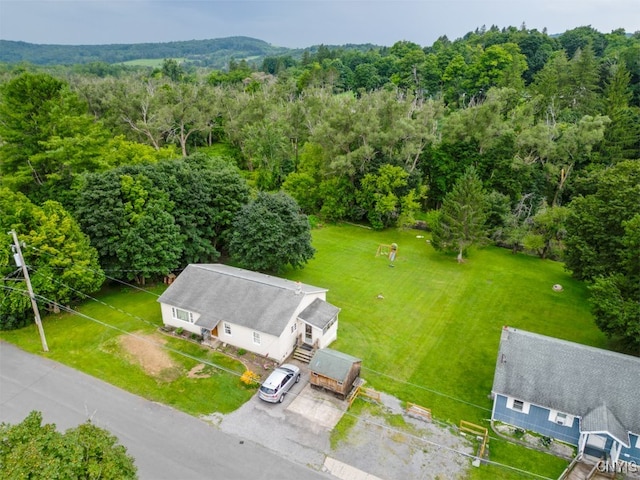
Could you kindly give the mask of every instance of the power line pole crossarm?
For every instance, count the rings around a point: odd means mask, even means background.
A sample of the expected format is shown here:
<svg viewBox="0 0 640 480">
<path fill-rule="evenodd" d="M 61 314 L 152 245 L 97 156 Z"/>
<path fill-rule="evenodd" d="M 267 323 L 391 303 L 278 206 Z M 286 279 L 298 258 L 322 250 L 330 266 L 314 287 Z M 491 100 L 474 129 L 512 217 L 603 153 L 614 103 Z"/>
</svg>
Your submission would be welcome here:
<svg viewBox="0 0 640 480">
<path fill-rule="evenodd" d="M 17 266 L 21 268 L 23 273 L 34 312 L 36 325 L 37 325 L 43 348 L 45 352 L 49 351 L 44 332 L 36 299 L 31 283 L 28 269 L 24 260 L 16 232 L 13 230 L 9 232 L 12 235 L 17 256 L 16 262 Z"/>
</svg>

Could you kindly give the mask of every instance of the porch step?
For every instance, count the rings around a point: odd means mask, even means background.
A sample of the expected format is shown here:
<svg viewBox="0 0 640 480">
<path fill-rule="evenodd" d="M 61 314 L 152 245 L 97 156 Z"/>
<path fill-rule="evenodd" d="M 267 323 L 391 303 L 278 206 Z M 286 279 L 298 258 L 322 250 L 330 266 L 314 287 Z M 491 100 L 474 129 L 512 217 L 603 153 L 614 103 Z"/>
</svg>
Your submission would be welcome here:
<svg viewBox="0 0 640 480">
<path fill-rule="evenodd" d="M 297 347 L 293 354 L 293 358 L 304 363 L 309 363 L 313 356 L 316 351 L 304 345 L 303 346 Z"/>
</svg>

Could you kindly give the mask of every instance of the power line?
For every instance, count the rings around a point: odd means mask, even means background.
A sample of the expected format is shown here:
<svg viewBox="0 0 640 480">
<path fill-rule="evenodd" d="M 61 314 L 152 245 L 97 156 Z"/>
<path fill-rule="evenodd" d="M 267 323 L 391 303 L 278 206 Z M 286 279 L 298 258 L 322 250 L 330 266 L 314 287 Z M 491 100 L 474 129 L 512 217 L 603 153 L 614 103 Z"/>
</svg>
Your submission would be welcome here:
<svg viewBox="0 0 640 480">
<path fill-rule="evenodd" d="M 157 327 L 155 323 L 117 307 L 76 289 L 61 281 L 57 279 L 52 278 L 42 273 L 37 270 L 34 270 L 34 273 L 39 276 L 69 289 L 86 298 L 94 301 L 113 310 L 136 319 L 144 322 L 152 326 Z"/>
<path fill-rule="evenodd" d="M 392 376 L 367 367 L 362 367 L 363 370 L 388 378 L 400 383 L 420 389 L 451 400 L 488 412 L 493 411 L 490 409 L 470 402 L 422 385 L 415 384 L 407 381 L 402 380 Z M 105 274 L 105 277 L 130 287 L 157 297 L 160 297 L 160 295 L 140 287 L 136 286 L 115 278 L 109 276 Z M 77 292 L 84 295 L 117 311 L 130 315 L 133 315 L 92 297 L 81 292 Z M 53 255 L 48 252 L 44 251 L 36 247 L 29 247 L 33 249 L 51 256 Z M 95 269 L 83 265 L 81 267 L 93 272 L 98 273 Z M 142 321 L 148 322 L 147 320 L 141 319 Z M 66 285 L 69 288 L 73 288 Z"/>
<path fill-rule="evenodd" d="M 184 357 L 202 363 L 238 377 L 242 375 L 234 371 L 198 357 L 186 353 L 179 350 L 130 332 L 110 324 L 58 303 L 41 295 L 34 295 L 38 298 L 48 303 L 56 305 L 61 309 L 71 314 L 76 315 L 129 336 Z M 379 423 L 363 417 L 341 409 L 331 404 L 329 407 L 351 417 L 364 422 L 381 428 L 386 431 L 407 436 L 425 444 L 462 456 L 468 459 L 476 459 L 475 455 L 432 441 L 409 432 L 397 429 L 385 424 Z M 515 467 L 497 462 L 483 459 L 485 463 L 517 472 L 533 477 L 544 480 L 554 480 L 547 477 Z M 8 286 L 0 285 L 0 288 L 17 291 L 24 294 L 28 293 L 23 290 Z M 290 392 L 286 394 L 294 397 L 298 397 L 301 395 Z"/>
<path fill-rule="evenodd" d="M 99 271 L 90 267 L 86 265 L 82 265 L 80 267 L 97 274 L 102 274 L 108 279 L 119 283 L 129 287 L 149 294 L 158 297 L 161 295 L 138 286 L 129 283 L 106 274 L 104 268 Z M 54 258 L 54 255 L 39 248 L 31 246 L 29 248 Z M 66 270 L 66 268 L 62 267 L 52 267 L 55 269 Z M 115 270 L 124 272 L 129 271 L 138 271 L 136 270 Z M 71 259 L 73 264 L 77 266 L 77 263 Z"/>
<path fill-rule="evenodd" d="M 493 410 L 464 400 L 439 391 L 420 385 L 399 379 L 399 378 L 363 366 L 362 369 L 370 372 L 390 379 L 403 384 L 427 391 L 434 394 L 480 409 L 486 411 L 490 412 Z"/>
</svg>

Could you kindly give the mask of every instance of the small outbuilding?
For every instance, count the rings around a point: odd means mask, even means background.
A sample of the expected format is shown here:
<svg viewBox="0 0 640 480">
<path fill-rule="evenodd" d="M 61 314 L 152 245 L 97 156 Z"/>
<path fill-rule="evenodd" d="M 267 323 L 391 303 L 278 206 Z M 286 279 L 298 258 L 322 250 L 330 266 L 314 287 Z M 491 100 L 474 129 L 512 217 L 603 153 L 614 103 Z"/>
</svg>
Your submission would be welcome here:
<svg viewBox="0 0 640 480">
<path fill-rule="evenodd" d="M 325 348 L 316 351 L 309 364 L 310 376 L 310 382 L 312 387 L 321 388 L 334 392 L 345 398 L 349 393 L 361 370 L 361 359 L 352 356 L 329 348 Z"/>
</svg>

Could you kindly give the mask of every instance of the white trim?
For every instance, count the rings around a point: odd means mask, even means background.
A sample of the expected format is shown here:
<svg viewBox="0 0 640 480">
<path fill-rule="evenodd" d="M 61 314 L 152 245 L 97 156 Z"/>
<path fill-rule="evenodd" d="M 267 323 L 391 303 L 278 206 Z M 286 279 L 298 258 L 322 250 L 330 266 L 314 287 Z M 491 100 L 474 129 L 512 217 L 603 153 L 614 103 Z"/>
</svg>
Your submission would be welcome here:
<svg viewBox="0 0 640 480">
<path fill-rule="evenodd" d="M 549 409 L 548 420 L 559 425 L 571 427 L 573 425 L 574 419 L 572 415 L 561 412 L 553 409 Z"/>
<path fill-rule="evenodd" d="M 528 414 L 530 409 L 531 404 L 527 402 L 511 397 L 507 397 L 507 405 L 506 403 L 507 408 L 521 413 Z M 519 404 L 521 404 L 521 408 L 517 408 Z M 514 402 L 518 402 L 515 407 Z"/>
<path fill-rule="evenodd" d="M 172 317 L 177 320 L 183 321 L 191 323 L 194 323 L 193 317 L 193 313 L 187 310 L 178 308 L 179 307 L 172 307 Z M 179 314 L 183 314 L 182 313 L 186 314 L 187 317 L 188 315 L 188 319 L 180 318 Z"/>
<path fill-rule="evenodd" d="M 636 448 L 639 449 L 640 449 L 640 433 L 636 438 Z"/>
</svg>

